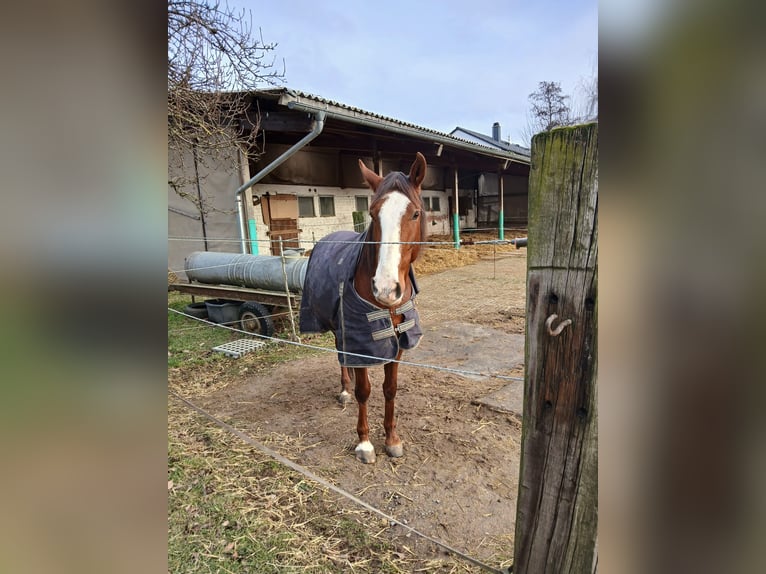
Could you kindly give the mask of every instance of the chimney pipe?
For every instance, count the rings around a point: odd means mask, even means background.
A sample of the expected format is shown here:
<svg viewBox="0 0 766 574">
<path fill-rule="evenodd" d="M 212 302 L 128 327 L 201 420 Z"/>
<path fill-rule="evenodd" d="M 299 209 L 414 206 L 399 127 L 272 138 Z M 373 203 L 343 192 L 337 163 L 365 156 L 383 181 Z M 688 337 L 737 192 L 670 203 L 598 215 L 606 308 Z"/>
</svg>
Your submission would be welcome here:
<svg viewBox="0 0 766 574">
<path fill-rule="evenodd" d="M 492 136 L 495 141 L 501 141 L 501 128 L 499 122 L 495 122 L 492 127 Z"/>
</svg>

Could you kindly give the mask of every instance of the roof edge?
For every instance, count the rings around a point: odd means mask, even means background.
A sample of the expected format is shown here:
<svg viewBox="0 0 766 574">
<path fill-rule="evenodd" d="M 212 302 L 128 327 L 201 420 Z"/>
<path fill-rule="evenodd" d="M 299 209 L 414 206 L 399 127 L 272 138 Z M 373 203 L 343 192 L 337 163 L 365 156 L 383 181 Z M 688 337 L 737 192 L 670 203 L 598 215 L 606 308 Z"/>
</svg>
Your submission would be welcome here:
<svg viewBox="0 0 766 574">
<path fill-rule="evenodd" d="M 433 143 L 445 145 L 484 155 L 525 165 L 530 165 L 531 160 L 529 156 L 473 143 L 438 131 L 407 123 L 363 110 L 287 88 L 273 90 L 263 90 L 270 95 L 278 97 L 278 103 L 292 109 L 313 113 L 322 111 L 332 117 L 354 123 L 401 133 L 415 138 L 427 140 Z"/>
</svg>

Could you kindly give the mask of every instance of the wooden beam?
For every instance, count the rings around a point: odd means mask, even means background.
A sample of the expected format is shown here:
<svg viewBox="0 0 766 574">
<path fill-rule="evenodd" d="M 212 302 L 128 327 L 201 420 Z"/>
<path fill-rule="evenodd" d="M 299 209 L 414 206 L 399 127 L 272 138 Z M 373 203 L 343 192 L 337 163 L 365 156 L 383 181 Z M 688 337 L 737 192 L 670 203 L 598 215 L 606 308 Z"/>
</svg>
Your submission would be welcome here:
<svg viewBox="0 0 766 574">
<path fill-rule="evenodd" d="M 326 126 L 325 129 L 311 144 L 312 149 L 339 150 L 345 152 L 360 153 L 372 157 L 375 150 L 389 158 L 393 157 L 410 158 L 417 152 L 423 153 L 430 165 L 447 167 L 456 164 L 465 169 L 494 173 L 497 169 L 497 158 L 455 149 L 444 146 L 441 156 L 437 155 L 429 143 L 421 140 L 404 138 L 400 136 L 381 136 L 347 130 L 338 131 Z M 299 138 L 298 133 L 275 131 L 265 131 L 266 144 L 293 145 Z M 509 162 L 504 174 L 525 175 L 529 173 L 529 165 L 513 162 Z M 304 132 L 300 131 L 301 138 Z"/>
<path fill-rule="evenodd" d="M 231 299 L 241 301 L 256 301 L 267 305 L 288 306 L 288 295 L 284 293 L 260 290 L 244 287 L 225 285 L 217 285 L 194 283 L 174 283 L 168 285 L 168 291 L 175 291 L 196 296 Z M 294 306 L 300 303 L 300 295 L 291 294 L 289 295 L 290 301 L 290 305 Z"/>
<path fill-rule="evenodd" d="M 527 333 L 521 463 L 515 531 L 513 574 L 529 574 L 541 572 L 572 573 L 594 573 L 597 566 L 596 538 L 597 534 L 597 280 L 598 128 L 596 123 L 540 133 L 533 138 L 529 194 L 529 215 L 527 293 Z"/>
</svg>

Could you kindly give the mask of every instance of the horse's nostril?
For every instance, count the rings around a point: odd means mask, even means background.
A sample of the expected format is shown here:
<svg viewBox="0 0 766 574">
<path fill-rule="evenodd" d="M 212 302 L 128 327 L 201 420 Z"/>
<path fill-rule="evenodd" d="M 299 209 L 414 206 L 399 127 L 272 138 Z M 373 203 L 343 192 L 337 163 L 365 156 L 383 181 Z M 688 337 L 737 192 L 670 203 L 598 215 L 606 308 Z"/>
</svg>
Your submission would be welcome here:
<svg viewBox="0 0 766 574">
<path fill-rule="evenodd" d="M 400 283 L 397 282 L 396 285 L 396 297 L 397 299 L 401 297 L 402 295 L 402 291 Z"/>
</svg>

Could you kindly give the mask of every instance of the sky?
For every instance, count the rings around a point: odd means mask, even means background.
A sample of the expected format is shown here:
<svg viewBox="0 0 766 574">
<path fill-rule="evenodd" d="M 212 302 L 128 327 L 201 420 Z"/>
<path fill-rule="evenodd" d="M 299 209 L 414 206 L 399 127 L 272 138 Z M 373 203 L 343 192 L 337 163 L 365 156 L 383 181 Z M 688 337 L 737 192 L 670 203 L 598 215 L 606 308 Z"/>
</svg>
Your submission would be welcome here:
<svg viewBox="0 0 766 574">
<path fill-rule="evenodd" d="M 581 85 L 598 74 L 598 0 L 548 1 L 484 0 L 405 1 L 321 0 L 228 0 L 231 7 L 251 9 L 254 28 L 260 27 L 264 42 L 278 43 L 272 54 L 278 66 L 286 65 L 284 86 L 420 126 L 449 133 L 457 126 L 490 135 L 494 121 L 501 123 L 502 139 L 524 145 L 530 94 L 541 80 L 559 82 L 564 92 L 582 100 Z"/>
</svg>

